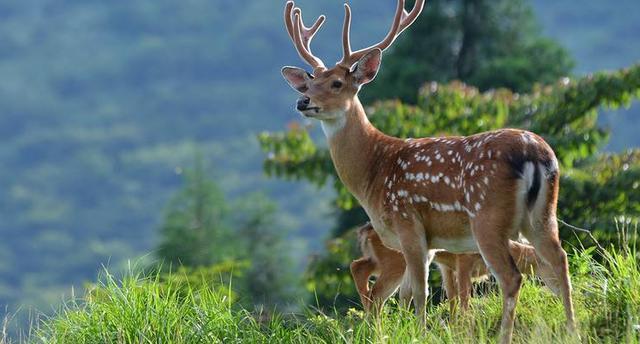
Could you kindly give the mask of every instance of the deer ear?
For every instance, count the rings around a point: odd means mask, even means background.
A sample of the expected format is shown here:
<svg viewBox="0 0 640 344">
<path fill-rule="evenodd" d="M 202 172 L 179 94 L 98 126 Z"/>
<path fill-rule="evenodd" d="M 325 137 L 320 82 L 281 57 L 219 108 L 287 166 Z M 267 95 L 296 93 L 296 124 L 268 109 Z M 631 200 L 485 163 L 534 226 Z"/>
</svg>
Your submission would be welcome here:
<svg viewBox="0 0 640 344">
<path fill-rule="evenodd" d="M 304 70 L 300 68 L 296 67 L 283 67 L 281 71 L 282 75 L 292 88 L 301 93 L 307 92 L 308 88 L 307 84 L 309 80 L 313 79 L 313 76 Z"/>
<path fill-rule="evenodd" d="M 380 49 L 376 48 L 366 54 L 357 62 L 353 72 L 357 84 L 360 85 L 366 84 L 372 81 L 376 76 L 380 66 L 381 60 L 381 55 L 382 51 Z"/>
</svg>

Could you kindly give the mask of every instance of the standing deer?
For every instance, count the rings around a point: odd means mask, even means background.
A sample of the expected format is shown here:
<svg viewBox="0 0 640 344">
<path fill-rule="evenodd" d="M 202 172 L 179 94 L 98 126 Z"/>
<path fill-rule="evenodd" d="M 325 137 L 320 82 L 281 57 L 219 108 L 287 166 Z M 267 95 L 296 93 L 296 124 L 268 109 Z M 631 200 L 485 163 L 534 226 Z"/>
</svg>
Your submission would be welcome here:
<svg viewBox="0 0 640 344">
<path fill-rule="evenodd" d="M 517 238 L 520 232 L 530 241 L 541 259 L 552 266 L 561 286 L 561 293 L 569 330 L 574 330 L 574 316 L 566 252 L 561 247 L 556 220 L 556 208 L 559 183 L 559 167 L 554 152 L 542 138 L 527 131 L 508 129 L 482 133 L 472 136 L 411 139 L 404 140 L 386 135 L 375 128 L 369 121 L 358 96 L 360 88 L 374 79 L 380 66 L 382 51 L 387 49 L 402 31 L 413 23 L 424 7 L 424 0 L 417 0 L 411 12 L 404 10 L 404 0 L 398 0 L 395 16 L 390 31 L 382 41 L 370 47 L 352 52 L 350 42 L 351 9 L 346 3 L 342 36 L 343 58 L 331 69 L 311 53 L 310 42 L 325 20 L 323 15 L 308 29 L 303 23 L 301 10 L 290 0 L 285 7 L 285 22 L 287 30 L 301 58 L 313 68 L 313 74 L 296 67 L 284 67 L 281 72 L 290 85 L 302 95 L 297 102 L 297 110 L 307 117 L 319 120 L 327 138 L 331 157 L 340 180 L 362 205 L 385 246 L 401 251 L 405 257 L 416 314 L 423 324 L 425 319 L 425 305 L 428 292 L 426 263 L 433 249 L 443 249 L 453 253 L 468 253 L 479 252 L 498 282 L 503 294 L 503 308 L 501 324 L 501 340 L 508 344 L 512 336 L 516 306 L 522 278 L 508 249 L 509 240 Z"/>
<path fill-rule="evenodd" d="M 357 240 L 363 256 L 353 261 L 350 266 L 351 272 L 363 306 L 366 312 L 378 313 L 386 300 L 400 288 L 400 299 L 406 304 L 411 295 L 409 287 L 403 279 L 406 264 L 401 252 L 385 247 L 369 222 L 357 230 Z M 463 311 L 468 309 L 472 286 L 472 279 L 482 279 L 489 273 L 487 268 L 479 254 L 455 254 L 444 251 L 439 251 L 434 255 L 433 260 L 441 271 L 443 289 L 449 300 L 451 315 L 459 303 Z M 547 286 L 558 296 L 559 288 L 555 279 L 552 267 L 539 260 L 536 255 L 533 247 L 517 242 L 509 241 L 509 250 L 520 272 L 537 275 L 542 278 Z M 370 276 L 375 276 L 376 280 L 372 288 L 368 288 Z"/>
</svg>

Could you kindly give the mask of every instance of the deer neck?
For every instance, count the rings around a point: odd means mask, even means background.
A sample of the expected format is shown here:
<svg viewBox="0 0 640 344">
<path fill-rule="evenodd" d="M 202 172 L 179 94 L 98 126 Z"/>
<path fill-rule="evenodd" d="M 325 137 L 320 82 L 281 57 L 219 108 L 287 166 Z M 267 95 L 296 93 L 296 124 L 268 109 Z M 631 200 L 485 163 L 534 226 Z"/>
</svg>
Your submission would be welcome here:
<svg viewBox="0 0 640 344">
<path fill-rule="evenodd" d="M 369 121 L 362 105 L 356 96 L 347 109 L 345 114 L 337 119 L 322 122 L 322 126 L 328 141 L 331 157 L 340 180 L 357 199 L 362 202 L 373 179 L 372 172 L 376 170 L 373 165 L 377 162 L 376 145 L 384 135 L 375 128 Z"/>
</svg>

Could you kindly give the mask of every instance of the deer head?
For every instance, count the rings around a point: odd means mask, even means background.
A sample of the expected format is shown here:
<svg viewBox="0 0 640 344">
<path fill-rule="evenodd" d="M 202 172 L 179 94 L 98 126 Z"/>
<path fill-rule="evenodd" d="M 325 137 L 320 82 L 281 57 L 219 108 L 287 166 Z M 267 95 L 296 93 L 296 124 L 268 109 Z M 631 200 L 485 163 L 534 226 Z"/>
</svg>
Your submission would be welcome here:
<svg viewBox="0 0 640 344">
<path fill-rule="evenodd" d="M 343 58 L 332 68 L 326 68 L 322 60 L 311 53 L 310 43 L 314 36 L 325 21 L 325 16 L 320 16 L 312 26 L 308 28 L 303 23 L 301 10 L 294 6 L 294 1 L 288 1 L 285 7 L 284 18 L 287 31 L 295 46 L 301 58 L 313 68 L 311 73 L 296 67 L 283 67 L 282 72 L 284 77 L 292 87 L 301 94 L 296 107 L 304 116 L 325 121 L 340 119 L 357 99 L 357 95 L 362 85 L 369 83 L 375 78 L 380 66 L 382 51 L 386 50 L 405 29 L 413 23 L 424 7 L 425 0 L 417 0 L 411 12 L 404 10 L 405 0 L 398 0 L 395 16 L 389 32 L 382 41 L 369 47 L 353 52 L 350 42 L 351 8 L 345 3 L 345 15 L 342 33 Z"/>
</svg>

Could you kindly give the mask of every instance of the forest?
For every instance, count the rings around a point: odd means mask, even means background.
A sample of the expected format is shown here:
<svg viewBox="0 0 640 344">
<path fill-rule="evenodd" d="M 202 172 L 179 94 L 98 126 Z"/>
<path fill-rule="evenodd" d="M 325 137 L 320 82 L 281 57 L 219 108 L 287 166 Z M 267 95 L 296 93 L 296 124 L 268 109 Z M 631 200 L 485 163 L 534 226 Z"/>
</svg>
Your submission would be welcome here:
<svg viewBox="0 0 640 344">
<path fill-rule="evenodd" d="M 86 293 L 91 301 L 105 301 L 114 281 L 131 273 L 156 276 L 160 284 L 192 288 L 228 287 L 233 301 L 250 311 L 270 307 L 299 312 L 304 306 L 344 314 L 359 306 L 347 264 L 358 255 L 352 230 L 366 220 L 362 210 L 336 177 L 320 128 L 294 112 L 296 93 L 288 87 L 279 72 L 283 65 L 303 66 L 283 29 L 282 3 L 259 1 L 90 1 L 50 1 L 0 3 L 0 59 L 1 161 L 0 184 L 3 188 L 0 254 L 0 300 L 14 334 L 23 331 L 41 315 L 56 314 L 71 295 Z M 565 222 L 591 231 L 593 236 L 563 228 L 561 234 L 567 248 L 599 245 L 619 248 L 620 228 L 634 228 L 640 211 L 639 107 L 636 100 L 640 92 L 640 23 L 636 19 L 640 4 L 630 0 L 619 1 L 615 6 L 596 1 L 574 4 L 541 0 L 492 1 L 431 0 L 419 19 L 384 56 L 381 74 L 361 93 L 375 127 L 400 138 L 467 134 L 504 127 L 524 128 L 540 134 L 555 148 L 562 170 L 559 216 Z M 360 47 L 382 37 L 395 2 L 380 0 L 380 5 L 368 6 L 366 1 L 353 1 L 353 41 Z M 342 7 L 339 2 L 297 1 L 309 19 L 325 12 L 329 20 L 314 42 L 314 51 L 337 61 Z M 599 251 L 591 258 L 582 255 L 582 264 L 607 266 L 608 253 Z"/>
</svg>

